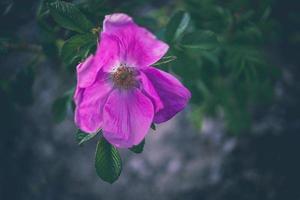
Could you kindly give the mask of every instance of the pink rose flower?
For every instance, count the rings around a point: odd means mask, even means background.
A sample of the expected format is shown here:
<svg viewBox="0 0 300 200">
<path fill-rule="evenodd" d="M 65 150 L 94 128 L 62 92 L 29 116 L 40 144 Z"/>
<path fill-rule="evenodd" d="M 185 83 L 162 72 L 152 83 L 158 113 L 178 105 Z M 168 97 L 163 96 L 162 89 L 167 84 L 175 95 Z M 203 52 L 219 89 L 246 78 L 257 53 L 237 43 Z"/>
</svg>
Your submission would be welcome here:
<svg viewBox="0 0 300 200">
<path fill-rule="evenodd" d="M 152 123 L 161 123 L 167 121 L 184 108 L 191 97 L 191 93 L 176 78 L 170 74 L 150 66 L 161 59 L 168 49 L 168 45 L 158 39 L 151 33 L 147 30 L 135 24 L 131 17 L 124 14 L 112 14 L 105 17 L 99 43 L 95 55 L 91 55 L 84 61 L 77 66 L 77 86 L 74 96 L 74 100 L 76 105 L 75 116 L 75 123 L 81 130 L 90 133 L 94 133 L 102 129 L 104 137 L 113 145 L 120 148 L 128 148 L 138 144 L 143 140 L 149 129 Z"/>
</svg>

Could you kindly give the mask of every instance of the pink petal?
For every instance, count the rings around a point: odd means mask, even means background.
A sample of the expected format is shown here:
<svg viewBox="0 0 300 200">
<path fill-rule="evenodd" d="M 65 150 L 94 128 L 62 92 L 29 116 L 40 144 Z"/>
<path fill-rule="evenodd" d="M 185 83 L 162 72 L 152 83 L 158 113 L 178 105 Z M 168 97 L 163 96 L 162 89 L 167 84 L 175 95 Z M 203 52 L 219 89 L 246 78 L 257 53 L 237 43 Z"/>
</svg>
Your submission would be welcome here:
<svg viewBox="0 0 300 200">
<path fill-rule="evenodd" d="M 167 52 L 168 48 L 167 44 L 157 39 L 154 35 L 144 28 L 140 27 L 133 22 L 132 18 L 124 14 L 114 14 L 106 16 L 103 25 L 103 33 L 107 34 L 112 38 L 117 41 L 120 47 L 120 62 L 126 63 L 130 66 L 135 67 L 145 67 L 149 66 L 157 61 Z"/>
<path fill-rule="evenodd" d="M 111 67 L 117 62 L 119 55 L 119 47 L 117 42 L 106 35 L 105 34 L 101 34 L 101 39 L 99 44 L 98 45 L 95 55 L 91 55 L 87 58 L 81 63 L 77 65 L 77 84 L 82 88 L 84 88 L 90 86 L 95 81 L 97 74 L 100 69 L 110 68 Z"/>
<path fill-rule="evenodd" d="M 83 88 L 88 86 L 92 84 L 95 78 L 95 74 L 97 73 L 96 68 L 94 64 L 94 57 L 95 56 L 91 55 L 87 58 L 81 64 L 80 62 L 77 66 L 77 84 L 81 87 Z"/>
<path fill-rule="evenodd" d="M 112 89 L 112 84 L 106 80 L 106 76 L 102 73 L 101 76 L 96 79 L 94 83 L 90 86 L 86 88 L 79 88 L 78 84 L 74 95 L 74 101 L 76 105 L 75 114 L 75 123 L 78 127 L 80 129 L 85 132 L 90 133 L 94 133 L 98 131 L 102 125 L 102 110 L 109 93 Z"/>
<path fill-rule="evenodd" d="M 152 102 L 154 106 L 155 113 L 162 109 L 163 107 L 163 103 L 160 98 L 153 85 L 146 75 L 141 71 L 140 70 L 139 80 L 141 84 L 140 83 L 140 88 L 144 94 L 148 97 L 149 97 Z"/>
<path fill-rule="evenodd" d="M 143 94 L 137 89 L 131 90 L 121 90 L 115 89 L 110 95 L 104 107 L 103 118 L 103 132 L 104 136 L 109 142 L 117 147 L 122 148 L 128 148 L 138 144 L 143 140 L 149 129 L 152 122 L 154 113 L 153 106 L 150 100 Z"/>
<path fill-rule="evenodd" d="M 133 19 L 127 15 L 122 13 L 117 13 L 110 15 L 106 15 L 103 24 L 103 31 L 107 33 L 116 31 L 121 28 L 123 28 L 129 25 L 129 26 L 133 24 L 134 24 Z"/>
<path fill-rule="evenodd" d="M 155 114 L 153 122 L 156 123 L 161 123 L 166 121 L 172 118 L 175 114 L 184 109 L 188 102 L 191 97 L 190 91 L 181 84 L 180 81 L 170 74 L 160 70 L 152 67 L 148 67 L 143 70 L 146 75 L 152 83 L 161 100 L 163 104 L 163 108 Z"/>
</svg>

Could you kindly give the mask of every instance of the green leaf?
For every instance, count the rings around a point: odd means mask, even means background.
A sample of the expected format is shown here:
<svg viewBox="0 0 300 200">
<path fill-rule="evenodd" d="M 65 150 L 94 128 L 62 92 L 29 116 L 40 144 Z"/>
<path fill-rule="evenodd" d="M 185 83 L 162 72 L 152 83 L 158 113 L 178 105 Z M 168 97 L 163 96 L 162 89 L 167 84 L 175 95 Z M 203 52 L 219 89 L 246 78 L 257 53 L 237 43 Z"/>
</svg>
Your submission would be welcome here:
<svg viewBox="0 0 300 200">
<path fill-rule="evenodd" d="M 72 88 L 67 91 L 60 97 L 57 98 L 54 102 L 52 106 L 52 112 L 54 116 L 54 121 L 58 123 L 64 120 L 66 116 L 67 110 L 71 105 L 72 101 L 72 97 L 74 93 L 74 88 Z"/>
<path fill-rule="evenodd" d="M 103 138 L 101 138 L 98 143 L 97 146 L 95 160 L 95 166 L 97 174 L 101 179 L 112 184 L 114 182 L 117 180 L 121 173 L 122 167 L 122 162 L 121 158 L 117 149 L 109 143 Z"/>
<path fill-rule="evenodd" d="M 55 2 L 57 0 L 40 0 L 39 4 L 37 8 L 37 12 L 36 15 L 38 19 L 40 19 L 44 17 L 45 15 L 49 14 L 48 4 Z"/>
<path fill-rule="evenodd" d="M 153 122 L 151 125 L 151 129 L 156 130 L 156 126 Z"/>
<path fill-rule="evenodd" d="M 177 40 L 182 34 L 186 29 L 188 25 L 190 20 L 190 16 L 187 12 L 183 11 L 178 11 L 178 12 L 174 14 L 167 25 L 165 35 L 167 42 L 169 42 L 169 43 Z"/>
<path fill-rule="evenodd" d="M 85 16 L 74 4 L 62 1 L 57 1 L 48 4 L 50 11 L 51 14 L 54 19 L 58 24 L 67 29 L 75 31 L 80 33 L 89 32 L 93 27 L 93 25 Z"/>
<path fill-rule="evenodd" d="M 76 142 L 77 140 L 78 145 L 81 145 L 90 140 L 96 136 L 98 132 L 92 134 L 83 132 L 84 131 L 78 130 L 75 137 L 76 137 Z"/>
<path fill-rule="evenodd" d="M 216 34 L 211 31 L 205 30 L 199 30 L 194 32 L 185 34 L 182 39 L 181 44 L 183 47 L 190 48 L 194 48 L 202 50 L 210 50 L 214 49 L 219 45 Z"/>
<path fill-rule="evenodd" d="M 260 20 L 262 21 L 266 21 L 269 17 L 271 13 L 272 10 L 270 6 L 268 6 L 263 13 L 263 14 Z"/>
<path fill-rule="evenodd" d="M 90 33 L 86 33 L 88 34 L 79 34 L 72 37 L 65 42 L 62 48 L 61 52 L 61 56 L 63 60 L 67 65 L 71 65 L 74 61 L 79 61 L 85 58 L 93 49 L 96 46 L 97 42 L 97 38 L 94 34 Z"/>
<path fill-rule="evenodd" d="M 61 122 L 65 119 L 67 112 L 68 107 L 71 101 L 71 99 L 69 95 L 64 95 L 61 97 L 57 98 L 54 102 L 52 106 L 52 112 L 54 116 L 54 121 L 57 123 Z"/>
<path fill-rule="evenodd" d="M 145 143 L 145 139 L 143 139 L 143 141 L 141 143 L 130 148 L 129 148 L 132 152 L 137 153 L 138 153 L 138 154 L 143 152 L 144 147 Z"/>
<path fill-rule="evenodd" d="M 7 48 L 9 40 L 10 39 L 0 37 L 0 55 L 3 54 L 4 54 L 8 52 L 8 48 Z"/>
<path fill-rule="evenodd" d="M 154 64 L 154 66 L 158 66 L 159 65 L 168 63 L 173 61 L 178 58 L 175 56 L 165 56 L 163 57 L 159 60 L 159 61 Z"/>
<path fill-rule="evenodd" d="M 11 84 L 12 94 L 12 99 L 17 103 L 23 106 L 26 106 L 32 104 L 34 100 L 33 97 L 33 86 L 36 74 L 35 73 L 34 66 L 30 65 L 21 69 L 16 75 L 15 79 L 13 80 Z"/>
</svg>

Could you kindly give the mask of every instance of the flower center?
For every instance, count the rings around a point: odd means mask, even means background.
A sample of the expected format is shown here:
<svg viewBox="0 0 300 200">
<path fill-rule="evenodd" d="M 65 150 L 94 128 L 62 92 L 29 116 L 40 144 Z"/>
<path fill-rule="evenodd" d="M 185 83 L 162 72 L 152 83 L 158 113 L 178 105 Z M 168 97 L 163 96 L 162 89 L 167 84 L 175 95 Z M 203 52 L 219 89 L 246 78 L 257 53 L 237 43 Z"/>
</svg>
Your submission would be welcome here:
<svg viewBox="0 0 300 200">
<path fill-rule="evenodd" d="M 135 78 L 136 74 L 136 71 L 132 68 L 125 65 L 121 64 L 121 66 L 117 68 L 115 72 L 112 75 L 112 79 L 114 83 L 117 87 L 125 89 L 129 89 L 137 85 L 137 82 Z"/>
</svg>

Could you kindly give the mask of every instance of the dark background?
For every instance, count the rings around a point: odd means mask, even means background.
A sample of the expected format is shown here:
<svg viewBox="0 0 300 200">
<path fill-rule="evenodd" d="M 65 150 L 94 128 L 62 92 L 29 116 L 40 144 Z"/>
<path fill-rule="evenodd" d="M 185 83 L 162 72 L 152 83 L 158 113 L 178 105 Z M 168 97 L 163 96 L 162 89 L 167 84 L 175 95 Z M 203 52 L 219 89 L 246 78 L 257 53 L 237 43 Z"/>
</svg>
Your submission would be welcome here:
<svg viewBox="0 0 300 200">
<path fill-rule="evenodd" d="M 203 71 L 205 78 L 193 78 L 193 72 L 185 73 L 174 71 L 192 91 L 194 99 L 186 110 L 168 122 L 157 126 L 157 131 L 150 131 L 147 137 L 144 152 L 138 155 L 126 150 L 121 150 L 124 166 L 120 179 L 112 185 L 105 183 L 97 177 L 94 167 L 94 152 L 97 141 L 92 141 L 79 148 L 74 138 L 76 130 L 73 120 L 72 110 L 68 108 L 66 120 L 56 124 L 52 112 L 52 105 L 55 99 L 75 84 L 75 77 L 73 71 L 63 65 L 54 44 L 66 39 L 72 34 L 58 28 L 53 20 L 49 22 L 55 31 L 54 35 L 45 35 L 36 16 L 40 2 L 31 0 L 0 0 L 0 125 L 1 129 L 0 148 L 0 200 L 71 199 L 155 199 L 252 200 L 300 200 L 300 163 L 299 159 L 300 147 L 300 110 L 299 106 L 300 98 L 299 68 L 300 32 L 299 2 L 295 0 L 277 1 L 261 1 L 264 6 L 272 8 L 269 18 L 272 25 L 264 29 L 260 47 L 264 53 L 263 57 L 267 60 L 272 72 L 276 71 L 269 89 L 258 92 L 251 91 L 259 97 L 247 105 L 246 109 L 242 109 L 234 104 L 230 107 L 219 103 L 204 108 L 200 114 L 194 111 L 206 105 L 203 97 L 193 88 L 196 80 L 224 77 L 224 67 L 232 58 L 220 59 L 221 75 L 210 71 Z M 182 5 L 181 1 L 110 1 L 104 3 L 105 8 L 100 8 L 99 16 L 117 11 L 126 12 L 136 17 L 136 21 L 142 21 L 143 12 L 155 11 L 167 21 L 175 9 L 183 9 L 191 13 L 194 28 L 203 28 L 203 17 L 200 12 L 212 5 L 217 5 L 232 11 L 233 15 L 255 9 L 252 4 L 260 4 L 260 1 L 232 1 L 237 3 L 227 4 L 228 1 L 199 1 L 194 4 L 201 2 L 202 7 L 191 9 Z M 250 98 L 248 94 L 242 93 L 234 97 L 240 105 Z M 223 105 L 225 114 L 210 114 L 211 107 L 215 108 Z M 268 101 L 258 102 L 267 91 L 273 91 Z M 221 26 L 206 26 L 219 34 Z M 234 88 L 230 86 L 224 93 L 232 97 Z M 240 127 L 245 120 L 244 115 L 251 119 L 249 125 Z M 214 99 L 225 99 L 217 92 L 212 92 Z M 236 111 L 243 114 L 230 118 L 225 118 Z M 242 81 L 230 79 L 233 85 L 240 85 Z M 103 20 L 100 16 L 97 25 Z M 244 92 L 246 88 L 238 88 Z M 174 65 L 180 63 L 180 58 Z M 241 11 L 234 14 L 234 10 Z M 249 38 L 248 43 L 253 43 Z M 235 33 L 233 40 L 237 38 Z"/>
</svg>

